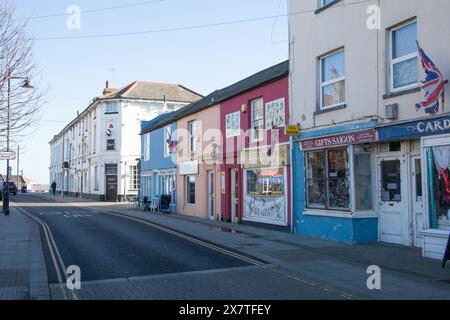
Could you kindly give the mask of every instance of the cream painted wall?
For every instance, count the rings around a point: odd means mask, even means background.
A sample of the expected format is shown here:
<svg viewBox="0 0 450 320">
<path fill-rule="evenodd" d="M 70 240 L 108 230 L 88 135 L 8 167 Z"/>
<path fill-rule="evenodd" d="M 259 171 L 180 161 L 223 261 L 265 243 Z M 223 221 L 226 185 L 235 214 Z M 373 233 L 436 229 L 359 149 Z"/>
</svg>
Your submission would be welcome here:
<svg viewBox="0 0 450 320">
<path fill-rule="evenodd" d="M 385 105 L 399 103 L 399 121 L 427 116 L 421 111 L 416 113 L 415 104 L 422 100 L 422 94 L 418 92 L 389 99 L 383 99 L 383 95 L 387 94 L 389 62 L 386 58 L 388 53 L 386 45 L 389 41 L 389 28 L 408 19 L 417 17 L 418 29 L 418 39 L 425 50 L 442 71 L 446 79 L 450 79 L 450 20 L 447 16 L 450 11 L 450 0 L 433 0 L 429 1 L 417 0 L 375 0 L 362 3 L 358 0 L 342 0 L 331 7 L 317 14 L 310 11 L 318 8 L 318 0 L 291 0 L 290 5 L 290 32 L 291 82 L 290 86 L 292 122 L 299 122 L 304 130 L 367 118 L 385 118 Z M 318 67 L 318 57 L 341 47 L 345 47 L 346 79 L 346 109 L 314 115 L 318 105 L 319 90 Z M 366 23 L 369 16 L 367 10 L 370 5 L 380 5 L 381 13 L 381 30 L 369 30 Z M 446 101 L 450 101 L 450 89 L 446 85 Z M 450 111 L 450 106 L 446 105 L 446 112 Z M 380 121 L 386 124 L 391 121 Z"/>
</svg>

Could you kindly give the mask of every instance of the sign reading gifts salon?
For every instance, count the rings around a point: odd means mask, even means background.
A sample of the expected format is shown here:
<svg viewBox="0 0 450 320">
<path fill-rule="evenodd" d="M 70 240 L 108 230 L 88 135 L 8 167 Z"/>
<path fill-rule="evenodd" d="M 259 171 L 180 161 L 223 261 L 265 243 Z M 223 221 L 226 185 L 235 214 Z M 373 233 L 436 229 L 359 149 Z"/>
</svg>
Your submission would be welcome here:
<svg viewBox="0 0 450 320">
<path fill-rule="evenodd" d="M 435 117 L 431 119 L 409 122 L 390 126 L 382 127 L 378 128 L 378 135 L 380 141 L 385 141 L 403 139 L 408 139 L 416 137 L 426 136 L 450 133 L 450 114 L 445 116 Z"/>
<path fill-rule="evenodd" d="M 376 129 L 370 129 L 372 130 L 359 131 L 361 132 L 348 133 L 337 135 L 306 140 L 301 142 L 302 150 L 308 150 L 317 149 L 350 145 L 354 144 L 358 144 L 376 142 L 377 140 Z"/>
</svg>

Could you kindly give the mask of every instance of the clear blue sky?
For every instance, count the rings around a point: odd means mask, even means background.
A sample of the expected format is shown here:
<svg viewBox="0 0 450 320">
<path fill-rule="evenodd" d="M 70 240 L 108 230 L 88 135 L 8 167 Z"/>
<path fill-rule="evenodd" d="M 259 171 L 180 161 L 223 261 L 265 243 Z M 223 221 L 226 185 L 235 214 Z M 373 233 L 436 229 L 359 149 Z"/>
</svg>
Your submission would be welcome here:
<svg viewBox="0 0 450 320">
<path fill-rule="evenodd" d="M 205 95 L 288 58 L 288 33 L 286 16 L 281 18 L 275 19 L 200 29 L 107 38 L 66 40 L 46 40 L 36 41 L 34 49 L 37 64 L 46 83 L 52 87 L 49 97 L 50 102 L 45 106 L 43 121 L 39 123 L 35 134 L 26 139 L 20 165 L 25 175 L 41 183 L 48 183 L 49 149 L 48 141 L 76 116 L 77 110 L 84 110 L 94 96 L 101 94 L 106 80 L 111 80 L 112 86 L 119 87 L 135 80 L 180 83 Z M 29 20 L 28 34 L 35 38 L 120 33 L 208 24 L 243 19 L 285 14 L 287 10 L 287 0 L 168 0 L 163 2 L 115 10 L 81 14 L 81 30 L 69 30 L 66 26 L 67 16 Z M 145 2 L 145 0 L 78 0 L 42 0 L 38 1 L 16 0 L 16 18 L 51 15 L 65 13 L 69 5 L 78 5 L 82 11 Z"/>
</svg>

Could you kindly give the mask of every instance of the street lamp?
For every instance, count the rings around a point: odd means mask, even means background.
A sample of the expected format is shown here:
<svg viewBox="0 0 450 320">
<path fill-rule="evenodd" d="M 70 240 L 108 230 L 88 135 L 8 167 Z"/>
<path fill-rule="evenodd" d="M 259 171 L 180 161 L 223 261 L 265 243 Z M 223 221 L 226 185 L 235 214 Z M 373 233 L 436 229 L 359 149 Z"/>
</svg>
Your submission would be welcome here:
<svg viewBox="0 0 450 320">
<path fill-rule="evenodd" d="M 11 75 L 11 70 L 9 69 L 7 78 L 4 80 L 7 80 L 7 150 L 5 151 L 10 152 L 10 106 L 11 84 L 11 80 L 23 80 L 21 87 L 26 89 L 30 89 L 34 88 L 30 84 L 30 79 L 23 77 L 16 77 Z M 10 193 L 9 191 L 10 169 L 10 161 L 8 157 L 7 162 L 6 187 L 6 192 L 4 196 L 3 203 L 3 209 L 5 216 L 9 215 L 10 211 L 9 206 L 9 197 Z"/>
</svg>

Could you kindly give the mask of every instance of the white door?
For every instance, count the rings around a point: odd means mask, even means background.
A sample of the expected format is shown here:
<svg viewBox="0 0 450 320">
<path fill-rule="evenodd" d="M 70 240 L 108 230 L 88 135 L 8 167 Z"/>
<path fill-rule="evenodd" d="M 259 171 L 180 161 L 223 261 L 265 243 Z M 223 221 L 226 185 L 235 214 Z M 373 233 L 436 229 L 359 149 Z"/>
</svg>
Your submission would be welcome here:
<svg viewBox="0 0 450 320">
<path fill-rule="evenodd" d="M 237 170 L 231 170 L 231 216 L 232 222 L 239 223 L 239 171 Z"/>
<path fill-rule="evenodd" d="M 379 188 L 380 192 L 379 196 L 380 236 L 382 242 L 407 245 L 411 245 L 410 234 L 410 229 L 408 208 L 407 185 L 407 162 L 400 157 L 384 157 L 379 160 L 379 169 L 380 177 Z"/>
<path fill-rule="evenodd" d="M 411 196 L 412 204 L 413 237 L 414 246 L 419 247 L 423 247 L 423 237 L 419 234 L 423 229 L 423 199 L 422 180 L 422 176 L 421 157 L 413 157 L 411 160 L 412 182 L 411 184 L 412 190 Z"/>
<path fill-rule="evenodd" d="M 214 214 L 215 216 L 214 210 L 215 206 L 214 191 L 214 175 L 213 171 L 209 171 L 208 174 L 208 216 L 210 219 L 214 219 Z"/>
</svg>

